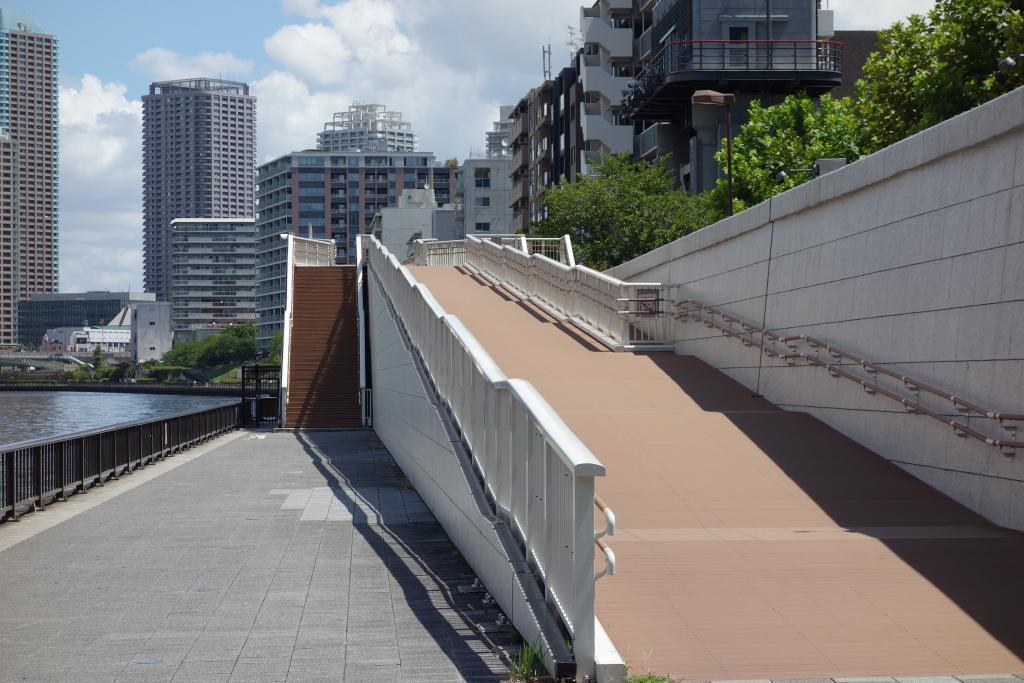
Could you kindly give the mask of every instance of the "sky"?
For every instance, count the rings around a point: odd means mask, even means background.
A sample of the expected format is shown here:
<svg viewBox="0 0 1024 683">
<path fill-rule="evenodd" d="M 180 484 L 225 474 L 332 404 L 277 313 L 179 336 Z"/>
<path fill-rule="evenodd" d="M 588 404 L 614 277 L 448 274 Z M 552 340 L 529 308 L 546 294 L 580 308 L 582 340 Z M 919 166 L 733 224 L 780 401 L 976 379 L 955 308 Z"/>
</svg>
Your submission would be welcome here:
<svg viewBox="0 0 1024 683">
<path fill-rule="evenodd" d="M 551 44 L 555 71 L 569 63 L 569 26 L 579 27 L 579 0 L 57 0 L 0 0 L 0 8 L 22 11 L 59 39 L 60 60 L 61 250 L 61 291 L 142 289 L 141 98 L 152 81 L 205 75 L 248 81 L 257 97 L 258 162 L 314 145 L 322 123 L 354 101 L 383 103 L 405 114 L 419 136 L 419 149 L 434 152 L 441 158 L 463 158 L 480 148 L 501 104 L 512 104 L 542 80 L 541 46 Z M 876 29 L 929 8 L 933 0 L 825 0 L 835 12 L 837 29 Z"/>
</svg>

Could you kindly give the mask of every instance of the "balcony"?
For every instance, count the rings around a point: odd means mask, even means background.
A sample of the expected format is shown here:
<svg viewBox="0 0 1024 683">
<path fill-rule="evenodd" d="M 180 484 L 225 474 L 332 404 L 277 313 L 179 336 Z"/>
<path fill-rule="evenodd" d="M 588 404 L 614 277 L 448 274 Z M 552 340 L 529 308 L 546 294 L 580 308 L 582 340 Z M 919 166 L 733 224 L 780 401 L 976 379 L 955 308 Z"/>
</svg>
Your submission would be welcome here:
<svg viewBox="0 0 1024 683">
<path fill-rule="evenodd" d="M 581 119 L 582 134 L 584 142 L 597 141 L 612 153 L 633 152 L 633 131 L 630 125 L 616 125 L 600 114 L 592 113 L 591 105 L 587 105 L 586 113 Z"/>
<path fill-rule="evenodd" d="M 651 54 L 653 47 L 653 42 L 652 38 L 653 32 L 653 28 L 649 28 L 642 33 L 640 37 L 635 40 L 634 51 L 638 59 L 642 60 Z"/>
<path fill-rule="evenodd" d="M 688 102 L 694 90 L 706 87 L 729 91 L 749 89 L 775 80 L 787 90 L 804 90 L 815 96 L 840 85 L 842 78 L 842 44 L 834 41 L 750 41 L 698 40 L 673 42 L 665 46 L 630 84 L 633 92 L 622 104 L 634 117 L 643 120 L 666 120 L 678 115 L 680 106 Z"/>
<path fill-rule="evenodd" d="M 632 28 L 614 28 L 606 18 L 599 16 L 595 16 L 597 8 L 586 8 L 582 9 L 581 25 L 584 44 L 595 44 L 601 46 L 614 57 L 632 57 Z"/>
<path fill-rule="evenodd" d="M 629 77 L 618 77 L 614 76 L 599 65 L 586 65 L 581 69 L 582 85 L 584 92 L 598 92 L 611 103 L 617 103 L 621 100 L 622 92 L 630 81 Z"/>
</svg>

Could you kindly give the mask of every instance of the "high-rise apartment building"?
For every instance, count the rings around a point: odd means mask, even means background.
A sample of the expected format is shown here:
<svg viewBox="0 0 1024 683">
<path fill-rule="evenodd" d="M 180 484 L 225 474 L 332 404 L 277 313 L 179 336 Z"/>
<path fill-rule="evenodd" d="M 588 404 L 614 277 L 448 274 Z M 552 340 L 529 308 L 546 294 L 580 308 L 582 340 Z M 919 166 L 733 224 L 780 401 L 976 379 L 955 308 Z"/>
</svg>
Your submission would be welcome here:
<svg viewBox="0 0 1024 683">
<path fill-rule="evenodd" d="M 335 152 L 411 152 L 416 150 L 416 136 L 409 121 L 404 121 L 401 112 L 388 111 L 383 104 L 362 104 L 355 102 L 349 107 L 348 111 L 335 113 L 332 120 L 326 123 L 323 130 L 318 135 L 318 148 Z"/>
<path fill-rule="evenodd" d="M 26 16 L 5 9 L 0 11 L 0 130 L 4 134 L 0 141 L 0 191 L 5 205 L 0 210 L 0 238 L 4 250 L 0 265 L 0 344 L 16 344 L 16 302 L 35 292 L 53 292 L 58 288 L 59 254 L 58 225 L 58 62 L 56 37 L 45 33 Z"/>
<path fill-rule="evenodd" d="M 259 317 L 257 343 L 266 344 L 281 327 L 284 305 L 286 254 L 286 243 L 278 235 L 291 233 L 303 237 L 335 240 L 338 263 L 354 263 L 356 235 L 368 233 L 374 216 L 383 208 L 396 206 L 403 189 L 433 188 L 441 180 L 448 187 L 454 187 L 455 168 L 435 165 L 434 154 L 427 152 L 408 152 L 401 154 L 355 152 L 339 153 L 322 150 L 310 150 L 289 154 L 261 165 L 258 170 L 258 212 L 256 224 L 258 237 L 257 310 Z"/>
<path fill-rule="evenodd" d="M 0 348 L 16 345 L 19 336 L 18 313 L 18 284 L 17 280 L 18 266 L 18 249 L 15 219 L 16 179 L 15 147 L 12 138 L 7 134 L 0 131 Z"/>
<path fill-rule="evenodd" d="M 181 218 L 172 220 L 172 317 L 175 330 L 194 330 L 219 328 L 237 324 L 254 324 L 256 320 L 256 231 L 254 218 Z"/>
<path fill-rule="evenodd" d="M 143 98 L 144 272 L 146 291 L 157 293 L 158 300 L 170 300 L 172 279 L 171 220 L 178 218 L 222 218 L 253 217 L 255 212 L 256 100 L 245 83 L 206 78 L 196 78 L 153 83 Z"/>
<path fill-rule="evenodd" d="M 510 118 L 512 123 L 510 135 L 511 158 L 510 171 L 512 186 L 509 203 L 513 211 L 513 232 L 529 232 L 532 223 L 542 218 L 544 213 L 542 196 L 544 189 L 552 183 L 551 167 L 551 140 L 552 120 L 551 91 L 552 81 L 548 80 L 532 90 L 514 106 Z"/>
</svg>

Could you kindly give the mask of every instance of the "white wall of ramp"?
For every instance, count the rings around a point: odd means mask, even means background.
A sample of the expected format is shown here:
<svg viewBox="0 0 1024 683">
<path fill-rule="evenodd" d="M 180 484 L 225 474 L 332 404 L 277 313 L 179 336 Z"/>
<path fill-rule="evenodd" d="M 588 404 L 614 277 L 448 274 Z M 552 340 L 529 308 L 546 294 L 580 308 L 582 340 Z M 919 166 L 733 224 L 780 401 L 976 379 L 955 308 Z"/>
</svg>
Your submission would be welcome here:
<svg viewBox="0 0 1024 683">
<path fill-rule="evenodd" d="M 369 295 L 370 350 L 372 361 L 373 428 L 428 507 L 525 640 L 531 643 L 540 643 L 547 653 L 563 651 L 566 657 L 565 643 L 555 642 L 558 626 L 548 618 L 543 627 L 531 605 L 543 606 L 543 597 L 528 574 L 520 571 L 506 549 L 512 541 L 511 535 L 502 538 L 493 519 L 475 495 L 460 456 L 457 437 L 449 434 L 399 330 L 374 275 L 371 270 L 365 284 Z"/>
<path fill-rule="evenodd" d="M 680 284 L 682 295 L 785 335 L 808 334 L 999 412 L 1024 414 L 1024 92 L 1023 88 L 746 211 L 612 269 L 610 274 L 625 280 Z M 831 378 L 823 368 L 787 365 L 693 321 L 676 324 L 676 353 L 695 355 L 786 408 L 810 413 L 1000 525 L 1024 530 L 1024 450 L 1010 457 L 975 439 L 957 437 L 947 424 L 907 412 L 894 400 L 867 394 L 856 383 Z M 1008 438 L 993 421 L 971 418 L 969 425 Z M 948 406 L 949 416 L 962 419 Z"/>
</svg>

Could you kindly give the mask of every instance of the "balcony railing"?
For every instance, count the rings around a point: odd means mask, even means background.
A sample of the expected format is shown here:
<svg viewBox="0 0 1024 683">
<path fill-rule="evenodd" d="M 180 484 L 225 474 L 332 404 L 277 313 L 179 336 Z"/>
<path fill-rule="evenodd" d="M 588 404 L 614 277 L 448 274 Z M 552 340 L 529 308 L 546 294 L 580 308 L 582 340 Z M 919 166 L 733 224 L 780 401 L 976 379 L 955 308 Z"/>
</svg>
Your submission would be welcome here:
<svg viewBox="0 0 1024 683">
<path fill-rule="evenodd" d="M 653 93 L 673 76 L 680 77 L 672 80 L 698 80 L 701 73 L 715 73 L 717 81 L 731 76 L 738 79 L 753 78 L 787 78 L 794 73 L 818 75 L 823 80 L 837 80 L 841 78 L 843 49 L 842 43 L 832 41 L 795 40 L 751 41 L 708 40 L 674 41 L 665 46 L 631 84 L 635 94 L 629 99 L 642 98 Z"/>
</svg>

